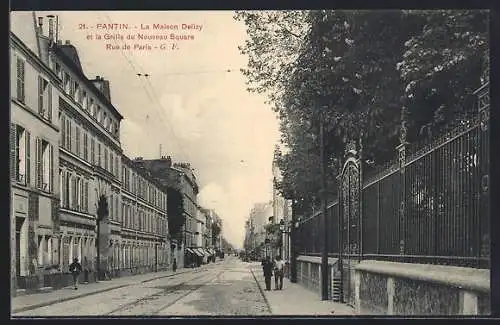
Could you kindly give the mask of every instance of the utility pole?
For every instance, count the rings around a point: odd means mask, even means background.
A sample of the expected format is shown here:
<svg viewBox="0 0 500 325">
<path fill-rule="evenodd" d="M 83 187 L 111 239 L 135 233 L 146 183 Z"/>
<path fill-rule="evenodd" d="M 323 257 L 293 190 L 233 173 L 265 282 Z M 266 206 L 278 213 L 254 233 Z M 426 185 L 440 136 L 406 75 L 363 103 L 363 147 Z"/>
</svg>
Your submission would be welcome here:
<svg viewBox="0 0 500 325">
<path fill-rule="evenodd" d="M 323 226 L 324 241 L 323 245 L 321 265 L 322 293 L 322 300 L 328 300 L 329 298 L 328 285 L 329 281 L 328 262 L 328 239 L 327 216 L 327 202 L 326 179 L 325 147 L 324 132 L 324 124 L 323 119 L 320 119 L 320 148 L 321 180 L 322 202 Z"/>
</svg>

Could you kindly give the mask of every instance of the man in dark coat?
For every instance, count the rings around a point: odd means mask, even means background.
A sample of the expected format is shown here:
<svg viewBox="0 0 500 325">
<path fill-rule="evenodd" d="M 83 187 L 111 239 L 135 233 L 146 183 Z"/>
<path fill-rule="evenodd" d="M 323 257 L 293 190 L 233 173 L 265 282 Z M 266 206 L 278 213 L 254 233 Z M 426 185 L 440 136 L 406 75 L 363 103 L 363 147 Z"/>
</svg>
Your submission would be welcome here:
<svg viewBox="0 0 500 325">
<path fill-rule="evenodd" d="M 273 267 L 274 266 L 268 255 L 265 260 L 262 264 L 265 281 L 266 289 L 264 290 L 269 291 L 271 290 L 271 282 Z"/>
<path fill-rule="evenodd" d="M 69 271 L 71 272 L 73 279 L 74 289 L 77 290 L 78 281 L 78 277 L 82 270 L 82 267 L 80 263 L 79 262 L 78 258 L 74 258 L 74 259 L 73 263 L 69 266 Z"/>
</svg>

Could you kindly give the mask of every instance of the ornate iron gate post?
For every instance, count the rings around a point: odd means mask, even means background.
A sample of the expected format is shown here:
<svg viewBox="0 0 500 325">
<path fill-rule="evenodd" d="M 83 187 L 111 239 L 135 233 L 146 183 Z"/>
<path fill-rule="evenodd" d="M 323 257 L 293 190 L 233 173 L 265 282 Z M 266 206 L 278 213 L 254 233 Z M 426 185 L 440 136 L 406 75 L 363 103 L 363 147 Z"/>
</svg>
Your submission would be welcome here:
<svg viewBox="0 0 500 325">
<path fill-rule="evenodd" d="M 341 172 L 340 183 L 339 212 L 341 240 L 340 252 L 341 262 L 340 264 L 342 288 L 342 301 L 350 305 L 355 305 L 354 284 L 354 280 L 353 273 L 355 264 L 359 262 L 361 255 L 361 206 L 360 202 L 361 184 L 361 166 L 359 154 L 356 149 L 356 142 L 350 141 L 346 148 L 346 161 Z"/>
<path fill-rule="evenodd" d="M 490 251 L 490 206 L 489 183 L 489 133 L 489 124 L 490 120 L 489 113 L 490 108 L 489 87 L 489 79 L 487 75 L 482 85 L 475 93 L 478 98 L 478 109 L 480 124 L 479 160 L 480 176 L 479 211 L 478 220 L 477 251 L 477 267 L 481 268 L 485 267 L 489 268 L 491 264 L 485 265 L 484 261 L 489 261 Z"/>
<path fill-rule="evenodd" d="M 406 183 L 405 181 L 406 177 L 405 173 L 406 157 L 406 148 L 408 144 L 406 140 L 407 132 L 405 116 L 405 110 L 403 107 L 401 116 L 400 143 L 396 148 L 399 153 L 400 186 L 400 196 L 399 200 L 400 204 L 399 213 L 399 241 L 400 245 L 399 250 L 399 254 L 404 257 L 406 253 L 405 247 L 406 241 Z"/>
</svg>

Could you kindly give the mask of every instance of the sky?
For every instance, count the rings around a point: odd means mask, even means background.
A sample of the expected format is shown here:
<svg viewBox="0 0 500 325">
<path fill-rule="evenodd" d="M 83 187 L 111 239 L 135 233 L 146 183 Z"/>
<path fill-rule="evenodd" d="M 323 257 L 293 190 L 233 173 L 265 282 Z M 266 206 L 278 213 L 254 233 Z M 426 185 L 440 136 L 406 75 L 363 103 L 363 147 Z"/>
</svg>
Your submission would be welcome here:
<svg viewBox="0 0 500 325">
<path fill-rule="evenodd" d="M 162 11 L 110 12 L 86 11 L 82 12 L 36 12 L 40 17 L 52 14 L 59 16 L 58 36 L 61 41 L 69 40 L 77 48 L 84 72 L 90 80 L 99 75 L 110 81 L 112 103 L 124 117 L 120 132 L 122 147 L 129 158 L 141 157 L 147 159 L 170 155 L 175 162 L 191 162 L 199 183 L 199 202 L 203 207 L 215 209 L 223 221 L 223 236 L 238 249 L 243 245 L 245 221 L 254 203 L 272 200 L 272 169 L 273 147 L 279 141 L 278 120 L 263 96 L 246 92 L 246 80 L 239 70 L 246 66 L 247 57 L 239 53 L 238 46 L 243 45 L 247 36 L 243 23 L 234 20 L 232 11 Z M 33 21 L 31 13 L 15 13 L 11 15 L 12 31 L 22 34 Z M 138 35 L 192 35 L 195 39 L 181 40 L 127 40 L 126 35 Z M 108 30 L 100 27 L 109 24 L 128 24 L 128 30 Z M 178 30 L 153 30 L 153 24 L 178 25 Z M 126 39 L 96 40 L 96 34 L 107 34 L 116 38 L 122 36 Z M 136 46 L 147 43 L 153 46 L 149 51 Z M 154 48 L 166 43 L 165 49 Z M 119 49 L 107 49 L 107 44 Z M 130 49 L 122 49 L 125 44 L 130 45 Z"/>
</svg>

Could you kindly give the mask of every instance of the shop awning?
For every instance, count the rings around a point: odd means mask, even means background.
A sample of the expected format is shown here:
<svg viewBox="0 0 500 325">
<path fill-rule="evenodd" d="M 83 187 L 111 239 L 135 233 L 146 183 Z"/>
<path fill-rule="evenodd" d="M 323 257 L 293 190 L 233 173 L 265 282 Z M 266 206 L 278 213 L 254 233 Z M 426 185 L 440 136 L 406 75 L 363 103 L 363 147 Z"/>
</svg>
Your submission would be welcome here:
<svg viewBox="0 0 500 325">
<path fill-rule="evenodd" d="M 198 248 L 194 248 L 193 250 L 195 254 L 199 256 L 199 257 L 203 257 L 204 255 L 200 249 Z"/>
<path fill-rule="evenodd" d="M 211 254 L 208 250 L 208 249 L 203 248 L 202 250 L 205 256 L 207 256 L 207 257 L 211 255 Z"/>
<path fill-rule="evenodd" d="M 208 250 L 210 251 L 211 255 L 215 255 L 215 250 L 213 249 Z"/>
<path fill-rule="evenodd" d="M 186 251 L 192 254 L 196 254 L 194 252 L 191 248 L 186 248 Z"/>
</svg>

